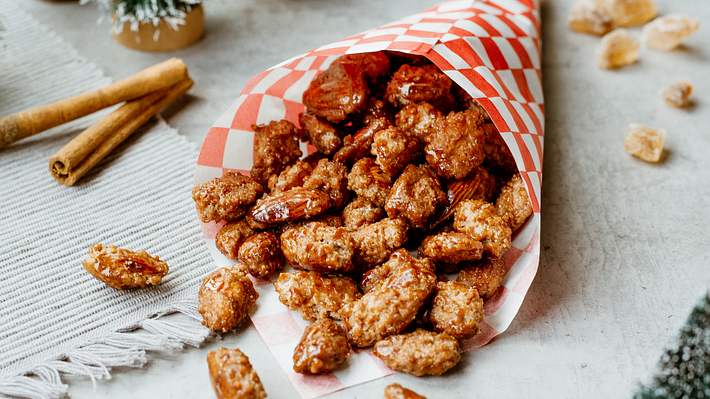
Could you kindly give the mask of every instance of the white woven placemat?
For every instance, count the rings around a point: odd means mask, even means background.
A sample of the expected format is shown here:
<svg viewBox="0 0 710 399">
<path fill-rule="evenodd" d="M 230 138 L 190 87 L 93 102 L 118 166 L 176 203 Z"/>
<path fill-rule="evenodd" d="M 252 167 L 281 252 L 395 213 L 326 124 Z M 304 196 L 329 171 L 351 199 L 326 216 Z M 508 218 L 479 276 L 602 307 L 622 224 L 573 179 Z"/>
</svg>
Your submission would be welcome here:
<svg viewBox="0 0 710 399">
<path fill-rule="evenodd" d="M 190 198 L 196 152 L 192 145 L 163 122 L 135 136 L 75 187 L 68 188 L 57 185 L 48 172 L 48 157 L 69 140 L 89 119 L 43 134 L 0 151 L 0 362 L 0 395 L 28 397 L 60 397 L 65 390 L 60 372 L 105 378 L 111 366 L 140 366 L 146 362 L 146 350 L 167 350 L 201 342 L 209 335 L 193 316 L 198 280 L 212 269 L 212 263 L 194 216 L 193 204 Z M 72 48 L 8 0 L 0 1 L 0 116 L 104 85 L 107 81 L 96 66 L 79 57 Z M 113 243 L 135 249 L 145 249 L 167 261 L 171 270 L 159 287 L 132 291 L 118 291 L 107 287 L 88 275 L 81 266 L 89 246 L 97 242 Z M 176 311 L 191 316 L 165 320 L 155 316 Z"/>
</svg>

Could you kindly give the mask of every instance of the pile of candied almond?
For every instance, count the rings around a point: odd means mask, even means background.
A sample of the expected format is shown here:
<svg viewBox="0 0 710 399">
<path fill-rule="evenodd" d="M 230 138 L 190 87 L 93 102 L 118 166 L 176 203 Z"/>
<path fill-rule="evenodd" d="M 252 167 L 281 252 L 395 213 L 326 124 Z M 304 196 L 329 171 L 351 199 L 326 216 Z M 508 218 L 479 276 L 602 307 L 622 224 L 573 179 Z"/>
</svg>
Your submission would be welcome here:
<svg viewBox="0 0 710 399">
<path fill-rule="evenodd" d="M 236 328 L 254 306 L 258 296 L 246 274 L 268 280 L 288 264 L 296 270 L 280 273 L 273 283 L 281 302 L 311 322 L 293 353 L 293 370 L 308 374 L 328 373 L 344 365 L 352 348 L 369 348 L 392 369 L 418 375 L 440 375 L 455 366 L 460 358 L 460 340 L 474 336 L 483 317 L 483 303 L 494 295 L 508 272 L 502 258 L 511 245 L 511 236 L 532 214 L 532 206 L 511 154 L 485 111 L 471 97 L 425 58 L 397 53 L 381 52 L 341 56 L 313 80 L 302 96 L 306 110 L 299 117 L 300 127 L 285 119 L 254 127 L 254 163 L 249 177 L 232 171 L 194 187 L 192 195 L 202 222 L 226 222 L 216 235 L 216 246 L 226 257 L 238 261 L 235 266 L 222 268 L 206 277 L 199 291 L 199 310 L 207 327 L 224 333 Z M 317 151 L 301 159 L 300 140 L 310 143 Z"/>
<path fill-rule="evenodd" d="M 254 164 L 248 177 L 233 171 L 194 187 L 192 195 L 202 222 L 224 222 L 216 236 L 216 248 L 237 264 L 216 270 L 204 279 L 199 290 L 199 310 L 205 326 L 222 334 L 236 329 L 254 308 L 259 297 L 250 278 L 272 279 L 280 301 L 310 322 L 293 353 L 293 370 L 305 374 L 324 374 L 344 366 L 353 348 L 368 348 L 390 368 L 418 376 L 442 374 L 456 366 L 461 357 L 461 341 L 478 333 L 485 301 L 493 298 L 508 272 L 503 257 L 511 247 L 512 236 L 532 214 L 532 205 L 508 148 L 484 110 L 426 58 L 397 53 L 381 52 L 341 56 L 317 76 L 302 96 L 306 111 L 299 116 L 299 127 L 285 119 L 254 127 Z M 126 289 L 157 285 L 168 272 L 168 264 L 147 253 L 98 244 L 91 248 L 84 266 L 89 273 L 113 288 Z M 267 395 L 247 356 L 237 349 L 222 348 L 207 355 L 214 390 L 219 398 L 263 398 Z M 385 398 L 424 398 L 394 383 L 386 388 Z M 302 159 L 300 141 L 308 142 L 317 150 Z M 295 270 L 278 274 L 289 263 Z"/>
</svg>

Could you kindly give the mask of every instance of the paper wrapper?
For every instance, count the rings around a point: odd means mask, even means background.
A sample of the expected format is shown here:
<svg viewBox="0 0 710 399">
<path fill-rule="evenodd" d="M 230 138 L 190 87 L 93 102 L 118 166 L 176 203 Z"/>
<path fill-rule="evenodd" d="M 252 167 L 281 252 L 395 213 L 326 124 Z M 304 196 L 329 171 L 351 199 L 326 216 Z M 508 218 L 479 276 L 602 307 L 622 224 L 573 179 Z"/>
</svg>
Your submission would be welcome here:
<svg viewBox="0 0 710 399">
<path fill-rule="evenodd" d="M 263 124 L 272 120 L 287 119 L 298 125 L 298 114 L 303 111 L 302 94 L 316 74 L 327 68 L 334 59 L 343 54 L 390 50 L 425 56 L 476 99 L 489 114 L 513 154 L 532 201 L 534 214 L 514 238 L 513 247 L 505 256 L 509 272 L 502 287 L 485 305 L 485 318 L 480 334 L 462 344 L 467 351 L 480 347 L 508 328 L 517 313 L 537 271 L 540 249 L 539 242 L 544 113 L 541 79 L 541 41 L 538 5 L 534 0 L 470 0 L 444 2 L 423 12 L 316 49 L 288 60 L 253 77 L 236 100 L 209 130 L 202 146 L 197 163 L 196 180 L 200 182 L 222 175 L 225 169 L 249 171 L 252 164 L 252 124 Z M 311 398 L 391 374 L 381 362 L 367 351 L 360 351 L 351 358 L 345 368 L 328 375 L 309 377 L 293 372 L 291 355 L 307 323 L 280 303 L 270 282 L 256 282 L 260 297 L 252 321 L 261 336 L 302 397 Z M 213 240 L 220 224 L 204 224 L 204 232 L 218 265 L 233 264 L 216 250 Z"/>
</svg>

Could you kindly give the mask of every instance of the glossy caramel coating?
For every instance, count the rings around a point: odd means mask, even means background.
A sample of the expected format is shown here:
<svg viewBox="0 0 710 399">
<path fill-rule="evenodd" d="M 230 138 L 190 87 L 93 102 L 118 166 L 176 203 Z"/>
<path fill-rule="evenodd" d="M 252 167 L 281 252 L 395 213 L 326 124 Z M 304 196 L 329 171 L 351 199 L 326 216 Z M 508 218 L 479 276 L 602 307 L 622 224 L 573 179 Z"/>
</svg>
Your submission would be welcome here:
<svg viewBox="0 0 710 399">
<path fill-rule="evenodd" d="M 368 86 L 362 68 L 355 63 L 344 63 L 334 62 L 329 68 L 318 75 L 311 82 L 308 88 L 303 94 L 303 101 L 307 111 L 332 123 L 340 123 L 350 115 L 361 111 L 366 104 L 369 92 Z"/>
<path fill-rule="evenodd" d="M 436 120 L 443 117 L 442 113 L 432 105 L 424 102 L 425 103 L 416 103 L 408 104 L 399 111 L 396 116 L 396 123 L 397 127 L 415 137 L 422 142 L 428 141 L 428 136 Z"/>
<path fill-rule="evenodd" d="M 465 339 L 473 336 L 479 331 L 479 324 L 483 318 L 483 301 L 480 297 L 478 291 L 474 288 L 456 281 L 438 282 L 431 308 L 428 313 L 428 319 L 435 331 L 444 332 L 458 339 Z"/>
<path fill-rule="evenodd" d="M 309 113 L 305 112 L 305 113 L 300 114 L 299 118 L 301 126 L 305 132 L 309 142 L 317 148 L 321 152 L 325 154 L 332 154 L 338 150 L 342 145 L 342 141 L 335 127 L 327 121 Z"/>
<path fill-rule="evenodd" d="M 301 187 L 307 178 L 313 172 L 313 167 L 307 162 L 300 160 L 295 163 L 287 167 L 277 175 L 273 175 L 269 178 L 268 185 L 269 190 L 271 193 L 275 193 L 287 191 L 293 188 Z"/>
<path fill-rule="evenodd" d="M 418 140 L 396 127 L 389 127 L 375 133 L 370 153 L 376 157 L 375 161 L 380 167 L 385 174 L 393 178 L 397 176 L 407 165 L 419 156 L 420 150 L 420 145 Z"/>
<path fill-rule="evenodd" d="M 453 337 L 445 333 L 430 332 L 422 329 L 418 329 L 412 333 L 392 336 L 377 342 L 372 353 L 381 359 L 391 369 L 417 376 L 432 375 L 441 375 L 457 365 L 461 358 L 459 342 Z"/>
<path fill-rule="evenodd" d="M 318 320 L 311 324 L 305 329 L 301 339 L 295 349 L 293 355 L 293 370 L 299 373 L 306 374 L 322 374 L 331 372 L 339 368 L 348 358 L 350 354 L 350 348 L 345 331 L 335 321 L 326 318 Z"/>
<path fill-rule="evenodd" d="M 280 241 L 277 235 L 271 232 L 263 232 L 254 235 L 245 240 L 239 249 L 239 260 L 251 275 L 258 278 L 267 278 L 284 266 L 285 261 L 280 246 Z"/>
<path fill-rule="evenodd" d="M 448 182 L 446 191 L 447 203 L 444 209 L 439 215 L 437 219 L 437 226 L 451 218 L 458 204 L 466 200 L 473 199 L 478 199 L 487 201 L 491 201 L 497 189 L 497 179 L 482 166 L 470 173 L 465 179 L 452 181 Z"/>
<path fill-rule="evenodd" d="M 272 226 L 301 220 L 310 219 L 323 214 L 331 207 L 331 200 L 327 194 L 319 190 L 311 190 L 299 187 L 286 191 L 265 196 L 257 201 L 256 205 L 250 210 L 250 215 L 256 222 L 268 226 Z"/>
<path fill-rule="evenodd" d="M 338 209 L 342 208 L 346 203 L 349 198 L 349 192 L 347 187 L 348 183 L 348 172 L 345 166 L 341 163 L 323 159 L 318 162 L 310 176 L 304 181 L 303 188 L 311 190 L 319 190 L 326 193 L 330 198 L 332 206 Z"/>
<path fill-rule="evenodd" d="M 412 103 L 428 102 L 438 108 L 447 110 L 451 108 L 454 103 L 454 99 L 452 95 L 451 90 L 453 83 L 450 78 L 433 65 L 425 65 L 419 66 L 404 64 L 393 75 L 387 87 L 385 97 L 388 102 L 398 107 L 402 107 Z"/>
<path fill-rule="evenodd" d="M 211 273 L 204 278 L 199 289 L 198 296 L 199 303 L 198 310 L 202 317 L 202 323 L 212 331 L 226 333 L 236 328 L 248 315 L 255 305 L 258 295 L 251 281 L 242 271 L 235 268 L 223 267 Z"/>
<path fill-rule="evenodd" d="M 287 120 L 281 120 L 279 121 L 273 121 L 265 125 L 254 125 L 253 164 L 250 175 L 261 184 L 266 185 L 269 179 L 273 175 L 277 175 L 286 167 L 298 161 L 302 155 L 299 144 L 297 127 Z"/>
<path fill-rule="evenodd" d="M 485 252 L 494 257 L 501 257 L 511 246 L 511 240 L 512 232 L 505 221 L 498 215 L 495 207 L 491 204 L 481 200 L 468 200 L 460 203 L 455 212 L 454 217 L 454 228 L 458 231 L 469 234 L 474 239 L 483 243 Z"/>
<path fill-rule="evenodd" d="M 368 53 L 350 54 L 344 55 L 335 60 L 334 63 L 351 64 L 361 69 L 366 78 L 371 82 L 374 82 L 389 73 L 390 69 L 390 61 L 386 54 L 382 52 L 370 52 Z"/>
<path fill-rule="evenodd" d="M 280 302 L 292 310 L 298 311 L 304 319 L 312 321 L 325 318 L 341 319 L 340 312 L 344 305 L 360 298 L 361 296 L 354 281 L 348 277 L 326 276 L 317 272 L 307 271 L 295 271 L 280 274 L 274 285 L 279 297 Z"/>
<path fill-rule="evenodd" d="M 385 389 L 384 394 L 384 399 L 426 399 L 426 397 L 422 396 L 411 390 L 406 388 L 399 384 L 396 383 L 388 385 Z"/>
<path fill-rule="evenodd" d="M 488 258 L 481 262 L 469 265 L 461 270 L 457 276 L 456 281 L 476 289 L 481 297 L 486 300 L 492 297 L 503 283 L 508 270 L 502 258 Z"/>
<path fill-rule="evenodd" d="M 426 257 L 437 263 L 452 264 L 457 264 L 461 262 L 479 260 L 483 254 L 483 244 L 465 233 L 451 231 L 453 232 L 443 232 L 427 237 L 423 240 L 419 249 L 420 256 Z"/>
<path fill-rule="evenodd" d="M 231 221 L 241 218 L 252 204 L 262 195 L 263 189 L 261 185 L 249 176 L 245 176 L 233 171 L 226 171 L 223 176 L 197 185 L 192 189 L 192 195 L 200 220 L 205 223 L 213 221 L 217 222 L 222 220 Z"/>
<path fill-rule="evenodd" d="M 436 119 L 427 137 L 428 142 L 424 150 L 427 162 L 439 176 L 449 179 L 461 179 L 467 176 L 483 162 L 485 156 L 484 149 L 484 133 L 482 127 L 486 114 L 470 109 L 465 111 L 452 113 L 443 118 Z"/>
<path fill-rule="evenodd" d="M 428 223 L 436 213 L 439 206 L 446 202 L 446 197 L 436 176 L 426 165 L 408 165 L 393 185 L 386 200 L 385 209 L 390 218 L 404 218 L 412 227 L 421 228 L 426 227 Z"/>
<path fill-rule="evenodd" d="M 83 263 L 84 269 L 94 277 L 109 286 L 116 289 L 132 289 L 158 285 L 168 272 L 168 265 L 158 257 L 151 255 L 144 251 L 133 251 L 111 245 L 105 246 L 100 243 L 89 248 L 89 256 Z"/>
<path fill-rule="evenodd" d="M 391 122 L 387 117 L 376 117 L 371 119 L 353 135 L 346 136 L 343 140 L 343 147 L 337 151 L 333 158 L 335 161 L 350 165 L 369 154 L 375 134 L 378 131 L 392 125 Z"/>
<path fill-rule="evenodd" d="M 433 271 L 433 266 L 429 260 L 413 258 L 406 250 L 397 250 L 387 262 L 380 267 L 386 270 L 381 281 L 368 291 L 362 298 L 343 307 L 342 314 L 350 342 L 357 347 L 369 347 L 379 340 L 402 331 L 414 320 L 420 308 L 434 288 L 436 281 L 436 276 Z"/>
<path fill-rule="evenodd" d="M 528 195 L 524 182 L 519 174 L 515 174 L 502 188 L 495 204 L 497 213 L 508 225 L 512 231 L 518 230 L 533 213 L 532 204 Z"/>
<path fill-rule="evenodd" d="M 362 158 L 354 164 L 348 176 L 348 188 L 356 193 L 360 197 L 369 201 L 383 208 L 392 185 L 390 177 L 382 171 L 381 167 L 371 158 Z"/>
<path fill-rule="evenodd" d="M 386 214 L 383 208 L 373 203 L 369 200 L 363 197 L 358 196 L 344 208 L 342 214 L 343 226 L 349 230 L 355 230 L 361 227 L 378 221 L 385 217 Z"/>
<path fill-rule="evenodd" d="M 347 273 L 353 269 L 353 258 L 355 247 L 351 234 L 345 228 L 329 226 L 319 222 L 311 222 L 299 227 L 291 228 L 283 232 L 281 236 L 281 246 L 286 259 L 294 266 L 302 269 L 323 272 L 332 272 Z"/>
<path fill-rule="evenodd" d="M 517 173 L 518 170 L 513 156 L 508 146 L 505 142 L 495 126 L 491 123 L 485 123 L 482 128 L 485 137 L 484 142 L 485 164 L 493 170 L 500 171 L 507 174 Z"/>
<path fill-rule="evenodd" d="M 212 385 L 216 395 L 217 399 L 265 399 L 267 395 L 258 375 L 254 370 L 247 356 L 238 349 L 229 349 L 223 347 L 215 351 L 210 351 L 207 356 L 208 368 Z"/>
<path fill-rule="evenodd" d="M 360 266 L 368 269 L 381 263 L 388 259 L 393 252 L 403 246 L 407 239 L 407 233 L 408 227 L 405 221 L 401 219 L 394 219 L 386 218 L 377 222 L 363 226 L 352 232 L 352 236 L 355 243 L 355 262 Z"/>
<path fill-rule="evenodd" d="M 254 229 L 250 225 L 248 221 L 244 218 L 237 221 L 227 223 L 221 227 L 215 237 L 215 244 L 218 250 L 229 259 L 236 260 L 238 257 L 238 252 L 240 247 L 244 241 L 255 233 Z"/>
</svg>

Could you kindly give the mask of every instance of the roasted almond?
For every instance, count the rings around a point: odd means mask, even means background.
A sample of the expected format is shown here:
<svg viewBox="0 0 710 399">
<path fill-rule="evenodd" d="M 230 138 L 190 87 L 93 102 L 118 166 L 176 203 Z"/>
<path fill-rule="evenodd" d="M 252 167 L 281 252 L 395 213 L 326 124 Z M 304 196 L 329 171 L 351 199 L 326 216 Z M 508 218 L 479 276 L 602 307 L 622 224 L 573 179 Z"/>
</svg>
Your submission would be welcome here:
<svg viewBox="0 0 710 399">
<path fill-rule="evenodd" d="M 351 164 L 360 159 L 368 155 L 376 132 L 389 126 L 390 122 L 384 117 L 374 118 L 367 126 L 362 128 L 352 136 L 345 137 L 342 148 L 337 151 L 333 159 L 338 162 L 345 164 Z"/>
<path fill-rule="evenodd" d="M 331 202 L 327 194 L 318 190 L 310 190 L 302 188 L 295 188 L 287 191 L 266 196 L 259 200 L 250 212 L 251 217 L 257 222 L 272 225 L 306 219 L 322 214 L 330 207 Z"/>
<path fill-rule="evenodd" d="M 464 200 L 475 199 L 490 200 L 494 193 L 496 184 L 495 178 L 484 168 L 479 168 L 472 173 L 471 177 L 461 180 L 454 181 L 449 183 L 447 189 L 447 205 L 434 225 L 436 226 L 446 221 L 452 216 L 457 205 Z"/>
</svg>

